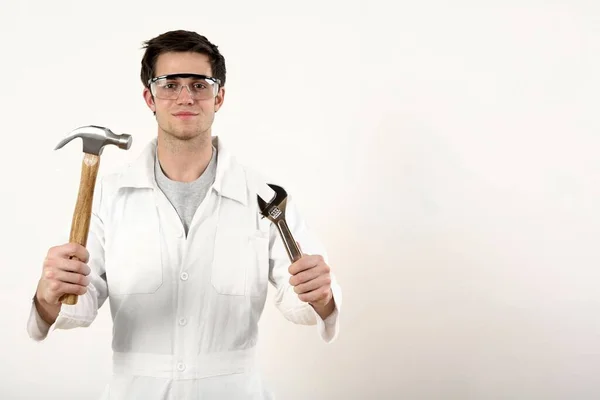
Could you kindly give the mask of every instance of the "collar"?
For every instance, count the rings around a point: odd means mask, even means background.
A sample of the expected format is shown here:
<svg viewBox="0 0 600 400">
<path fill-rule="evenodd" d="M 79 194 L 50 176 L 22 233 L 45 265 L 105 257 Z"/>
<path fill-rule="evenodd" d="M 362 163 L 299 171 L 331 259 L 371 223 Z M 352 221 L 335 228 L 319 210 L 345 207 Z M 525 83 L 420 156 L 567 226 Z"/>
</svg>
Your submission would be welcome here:
<svg viewBox="0 0 600 400">
<path fill-rule="evenodd" d="M 215 180 L 213 187 L 220 195 L 237 201 L 245 205 L 247 204 L 247 184 L 244 170 L 229 151 L 217 135 L 212 138 L 212 143 L 217 150 L 217 166 Z M 146 146 L 138 158 L 126 168 L 121 175 L 119 185 L 120 187 L 157 189 L 154 171 L 154 166 L 156 154 L 157 140 L 155 136 Z"/>
</svg>

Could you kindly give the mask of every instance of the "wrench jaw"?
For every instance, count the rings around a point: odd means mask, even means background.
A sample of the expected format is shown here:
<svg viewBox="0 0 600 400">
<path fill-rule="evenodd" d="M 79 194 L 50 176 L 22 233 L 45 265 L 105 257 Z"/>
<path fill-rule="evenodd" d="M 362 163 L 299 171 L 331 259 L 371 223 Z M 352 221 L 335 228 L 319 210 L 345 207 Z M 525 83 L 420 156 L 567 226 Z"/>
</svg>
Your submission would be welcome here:
<svg viewBox="0 0 600 400">
<path fill-rule="evenodd" d="M 285 219 L 285 213 L 287 201 L 287 194 L 284 189 L 276 185 L 270 184 L 269 185 L 275 192 L 274 198 L 268 203 L 259 196 L 257 194 L 257 199 L 262 217 L 263 218 L 267 218 L 275 224 L 279 232 L 289 258 L 292 263 L 296 261 L 302 257 L 302 254 L 289 228 Z"/>
<path fill-rule="evenodd" d="M 262 218 L 267 218 L 276 224 L 281 220 L 285 220 L 285 210 L 287 201 L 287 194 L 285 190 L 281 187 L 273 184 L 268 184 L 275 192 L 275 196 L 268 203 L 261 198 L 261 197 L 257 195 L 257 199 L 259 206 L 261 212 Z"/>
</svg>

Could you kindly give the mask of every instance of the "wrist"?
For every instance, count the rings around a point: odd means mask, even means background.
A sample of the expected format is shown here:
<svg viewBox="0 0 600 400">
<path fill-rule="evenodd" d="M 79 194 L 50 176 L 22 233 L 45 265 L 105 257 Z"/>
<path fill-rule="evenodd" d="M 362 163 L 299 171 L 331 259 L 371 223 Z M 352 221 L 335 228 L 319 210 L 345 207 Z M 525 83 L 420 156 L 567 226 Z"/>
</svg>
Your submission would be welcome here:
<svg viewBox="0 0 600 400">
<path fill-rule="evenodd" d="M 317 313 L 324 321 L 328 316 L 332 314 L 335 309 L 335 303 L 332 293 L 325 302 L 321 302 L 309 303 Z"/>
<path fill-rule="evenodd" d="M 52 325 L 55 321 L 61 309 L 61 304 L 51 304 L 46 301 L 39 296 L 37 292 L 34 298 L 34 304 L 39 315 L 41 319 L 49 325 Z"/>
</svg>

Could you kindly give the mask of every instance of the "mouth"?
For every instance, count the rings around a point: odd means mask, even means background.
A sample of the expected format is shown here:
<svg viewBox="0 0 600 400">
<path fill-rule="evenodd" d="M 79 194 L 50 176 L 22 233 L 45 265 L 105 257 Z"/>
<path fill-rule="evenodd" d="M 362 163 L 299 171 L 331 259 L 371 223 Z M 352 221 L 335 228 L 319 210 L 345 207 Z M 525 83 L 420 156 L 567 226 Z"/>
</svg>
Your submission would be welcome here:
<svg viewBox="0 0 600 400">
<path fill-rule="evenodd" d="M 196 117 L 198 114 L 190 112 L 180 112 L 178 113 L 174 113 L 173 116 L 177 117 L 175 118 L 186 119 L 190 119 Z"/>
</svg>

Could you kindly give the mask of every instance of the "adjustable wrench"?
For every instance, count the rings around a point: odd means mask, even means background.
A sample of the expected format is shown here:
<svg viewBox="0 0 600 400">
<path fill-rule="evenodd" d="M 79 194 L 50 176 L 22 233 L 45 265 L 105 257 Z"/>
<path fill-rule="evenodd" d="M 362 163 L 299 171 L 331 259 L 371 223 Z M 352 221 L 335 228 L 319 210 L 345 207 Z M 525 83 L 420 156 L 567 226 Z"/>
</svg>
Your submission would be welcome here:
<svg viewBox="0 0 600 400">
<path fill-rule="evenodd" d="M 262 199 L 258 194 L 257 199 L 262 216 L 267 218 L 275 224 L 280 234 L 289 257 L 292 263 L 296 261 L 302 257 L 302 254 L 289 228 L 285 219 L 285 213 L 287 202 L 287 193 L 282 187 L 272 184 L 268 184 L 275 192 L 274 198 L 268 203 Z"/>
</svg>

